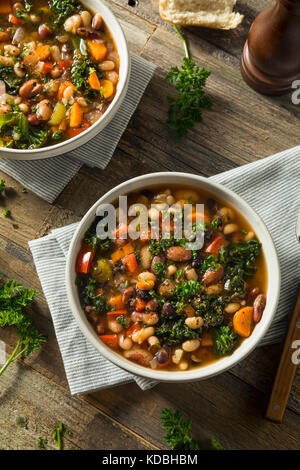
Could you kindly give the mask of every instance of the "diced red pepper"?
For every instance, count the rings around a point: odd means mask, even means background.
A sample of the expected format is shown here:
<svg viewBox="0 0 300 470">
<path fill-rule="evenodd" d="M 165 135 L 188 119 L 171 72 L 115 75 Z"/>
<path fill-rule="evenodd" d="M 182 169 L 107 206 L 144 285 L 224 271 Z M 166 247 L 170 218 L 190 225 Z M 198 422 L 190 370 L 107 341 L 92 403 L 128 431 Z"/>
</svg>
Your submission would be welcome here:
<svg viewBox="0 0 300 470">
<path fill-rule="evenodd" d="M 219 252 L 221 248 L 227 244 L 227 242 L 222 235 L 217 235 L 205 249 L 204 251 L 207 253 L 211 254 L 218 255 Z"/>
<path fill-rule="evenodd" d="M 8 19 L 10 23 L 15 24 L 13 25 L 19 26 L 23 24 L 23 20 L 20 18 L 19 18 L 12 14 L 10 14 Z"/>
<path fill-rule="evenodd" d="M 80 134 L 90 127 L 90 125 L 87 121 L 83 120 L 80 127 L 69 128 L 68 131 L 67 131 L 70 137 L 74 137 Z"/>
<path fill-rule="evenodd" d="M 136 258 L 135 253 L 131 253 L 122 258 L 122 264 L 125 265 L 129 273 L 134 273 L 138 267 L 138 264 Z"/>
<path fill-rule="evenodd" d="M 128 312 L 124 309 L 120 309 L 120 310 L 111 311 L 107 312 L 107 316 L 114 317 L 114 316 L 117 317 L 117 316 L 126 315 L 127 313 Z"/>
<path fill-rule="evenodd" d="M 100 335 L 100 338 L 104 343 L 105 344 L 111 347 L 117 347 L 118 343 L 118 338 L 117 334 L 108 334 L 104 335 Z"/>
<path fill-rule="evenodd" d="M 80 274 L 88 274 L 90 271 L 94 253 L 93 249 L 88 248 L 86 249 L 82 249 L 79 253 L 77 257 L 76 266 L 76 272 Z"/>
</svg>

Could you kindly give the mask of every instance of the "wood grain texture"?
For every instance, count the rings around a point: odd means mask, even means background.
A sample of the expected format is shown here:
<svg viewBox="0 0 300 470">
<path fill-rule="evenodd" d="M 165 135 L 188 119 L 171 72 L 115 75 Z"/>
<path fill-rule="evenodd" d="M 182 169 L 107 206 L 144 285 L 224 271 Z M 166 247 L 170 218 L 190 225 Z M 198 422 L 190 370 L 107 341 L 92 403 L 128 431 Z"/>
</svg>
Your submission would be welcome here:
<svg viewBox="0 0 300 470">
<path fill-rule="evenodd" d="M 291 104 L 290 97 L 268 98 L 258 95 L 244 84 L 239 73 L 239 56 L 251 22 L 260 10 L 270 4 L 271 0 L 240 0 L 236 8 L 246 16 L 244 22 L 237 30 L 225 32 L 191 28 L 185 30 L 194 60 L 213 71 L 206 86 L 214 104 L 213 109 L 204 113 L 204 122 L 196 126 L 182 142 L 176 142 L 165 124 L 167 112 L 167 95 L 174 93 L 174 89 L 163 80 L 171 65 L 181 65 L 183 53 L 179 39 L 170 26 L 162 22 L 157 11 L 157 0 L 141 0 L 136 8 L 129 7 L 127 0 L 105 0 L 122 24 L 131 50 L 154 62 L 157 66 L 157 71 L 127 128 L 109 165 L 103 171 L 82 167 L 52 206 L 30 193 L 21 194 L 22 186 L 0 172 L 9 188 L 0 200 L 0 205 L 11 210 L 12 219 L 0 217 L 0 271 L 10 278 L 19 279 L 24 285 L 42 290 L 27 245 L 28 240 L 47 234 L 53 229 L 79 220 L 93 203 L 110 188 L 135 176 L 163 170 L 188 172 L 209 176 L 264 157 L 298 144 L 299 108 Z M 48 437 L 60 419 L 73 431 L 73 437 L 65 439 L 67 448 L 102 449 L 112 448 L 135 449 L 154 447 L 166 448 L 160 423 L 160 414 L 163 407 L 179 408 L 189 417 L 193 417 L 193 430 L 196 438 L 204 441 L 214 434 L 228 449 L 299 449 L 300 415 L 300 374 L 298 368 L 283 424 L 279 426 L 264 419 L 264 413 L 281 352 L 281 345 L 256 349 L 245 360 L 230 371 L 204 382 L 174 386 L 162 384 L 150 391 L 142 392 L 134 383 L 78 398 L 70 396 L 62 362 L 47 304 L 42 294 L 36 301 L 30 315 L 41 332 L 47 336 L 47 342 L 39 352 L 11 367 L 0 379 L 0 448 L 36 449 L 38 437 Z M 0 330 L 0 338 L 6 342 L 8 354 L 16 344 L 16 334 L 13 328 Z M 28 420 L 28 430 L 16 424 Z M 55 448 L 52 441 L 49 448 Z"/>
<path fill-rule="evenodd" d="M 282 422 L 291 389 L 297 369 L 298 363 L 295 361 L 299 354 L 295 354 L 295 359 L 293 360 L 295 349 L 299 349 L 300 343 L 300 288 L 298 288 L 298 293 L 293 314 L 291 318 L 280 361 L 267 410 L 266 417 L 271 420 L 277 422 Z"/>
</svg>

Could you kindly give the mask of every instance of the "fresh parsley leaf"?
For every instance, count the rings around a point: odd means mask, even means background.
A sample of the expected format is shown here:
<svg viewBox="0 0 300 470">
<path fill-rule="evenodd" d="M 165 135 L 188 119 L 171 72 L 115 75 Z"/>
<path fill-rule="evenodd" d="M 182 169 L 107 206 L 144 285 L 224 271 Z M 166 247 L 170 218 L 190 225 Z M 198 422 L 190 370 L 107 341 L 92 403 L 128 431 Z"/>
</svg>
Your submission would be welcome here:
<svg viewBox="0 0 300 470">
<path fill-rule="evenodd" d="M 5 180 L 1 179 L 0 182 L 0 195 L 2 193 L 5 187 Z"/>
<path fill-rule="evenodd" d="M 23 288 L 21 284 L 14 280 L 11 280 L 4 283 L 0 288 L 0 327 L 11 326 L 16 326 L 19 340 L 13 352 L 5 364 L 0 371 L 1 376 L 9 365 L 23 355 L 26 357 L 36 350 L 40 349 L 41 343 L 46 341 L 45 337 L 40 334 L 35 328 L 32 322 L 24 312 L 24 308 L 30 304 L 35 296 L 39 295 L 39 293 L 32 289 Z"/>
<path fill-rule="evenodd" d="M 2 214 L 6 217 L 9 217 L 11 215 L 11 211 L 7 209 L 2 210 Z"/>
<path fill-rule="evenodd" d="M 190 435 L 191 430 L 192 422 L 191 420 L 183 421 L 182 413 L 178 410 L 174 411 L 166 408 L 162 410 L 161 420 L 162 420 L 162 428 L 168 432 L 164 438 L 165 440 L 173 450 L 199 450 L 199 445 L 194 441 Z"/>
<path fill-rule="evenodd" d="M 234 330 L 233 330 L 228 326 L 222 326 L 217 329 L 216 328 L 215 337 L 215 343 L 214 341 L 215 351 L 217 356 L 223 356 L 227 354 L 232 351 L 236 343 L 237 339 L 237 335 Z"/>
<path fill-rule="evenodd" d="M 174 67 L 171 68 L 165 79 L 169 83 L 174 84 L 178 94 L 176 97 L 168 97 L 169 106 L 167 123 L 173 132 L 176 138 L 180 139 L 187 134 L 188 129 L 194 127 L 194 122 L 202 122 L 202 109 L 211 109 L 212 103 L 210 98 L 206 95 L 204 90 L 207 79 L 211 72 L 202 67 L 200 69 L 190 57 L 185 39 L 182 35 L 176 25 L 173 26 L 183 42 L 186 54 L 183 60 L 182 68 Z"/>
</svg>

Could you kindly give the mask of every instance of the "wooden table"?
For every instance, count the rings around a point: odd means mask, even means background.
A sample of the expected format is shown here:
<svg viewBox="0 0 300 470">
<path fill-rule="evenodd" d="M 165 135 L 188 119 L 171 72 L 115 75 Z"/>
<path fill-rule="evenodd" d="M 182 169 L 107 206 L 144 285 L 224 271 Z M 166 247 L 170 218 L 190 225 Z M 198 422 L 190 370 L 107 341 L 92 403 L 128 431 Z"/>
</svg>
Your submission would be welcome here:
<svg viewBox="0 0 300 470">
<path fill-rule="evenodd" d="M 27 244 L 29 240 L 45 235 L 52 229 L 79 220 L 93 203 L 110 188 L 128 179 L 145 173 L 166 170 L 177 170 L 208 176 L 261 158 L 299 144 L 299 108 L 291 103 L 290 97 L 270 98 L 260 96 L 246 86 L 241 77 L 239 69 L 239 57 L 251 23 L 260 10 L 273 2 L 269 0 L 242 0 L 238 2 L 238 10 L 245 14 L 244 22 L 238 29 L 231 31 L 214 31 L 198 28 L 186 30 L 193 57 L 212 71 L 207 87 L 214 104 L 212 110 L 205 112 L 203 123 L 199 125 L 180 143 L 176 142 L 165 124 L 167 110 L 166 95 L 170 94 L 172 88 L 163 81 L 167 71 L 172 65 L 181 65 L 183 53 L 180 40 L 158 15 L 157 0 L 141 0 L 136 8 L 129 7 L 127 0 L 107 1 L 124 28 L 131 50 L 154 62 L 158 68 L 108 167 L 103 171 L 83 167 L 52 206 L 31 193 L 21 194 L 22 186 L 2 173 L 0 178 L 4 178 L 8 187 L 5 198 L 1 198 L 1 206 L 11 209 L 11 218 L 0 217 L 0 243 L 1 271 L 8 277 L 20 280 L 25 286 L 41 289 Z M 229 449 L 299 449 L 300 375 L 298 371 L 283 423 L 279 425 L 263 419 L 281 349 L 281 345 L 259 348 L 240 364 L 228 372 L 203 382 L 173 386 L 162 384 L 147 392 L 141 392 L 135 384 L 118 387 L 78 398 L 70 395 L 47 304 L 41 294 L 34 309 L 34 322 L 49 339 L 40 352 L 9 367 L 0 380 L 0 449 L 36 449 L 39 436 L 49 437 L 60 419 L 73 431 L 73 436 L 65 438 L 65 448 L 96 449 L 149 449 L 166 448 L 160 422 L 161 409 L 165 407 L 178 408 L 193 419 L 194 437 L 204 442 L 213 434 Z M 16 342 L 14 329 L 5 329 L 0 333 L 10 353 Z M 55 448 L 50 437 L 48 448 Z"/>
</svg>

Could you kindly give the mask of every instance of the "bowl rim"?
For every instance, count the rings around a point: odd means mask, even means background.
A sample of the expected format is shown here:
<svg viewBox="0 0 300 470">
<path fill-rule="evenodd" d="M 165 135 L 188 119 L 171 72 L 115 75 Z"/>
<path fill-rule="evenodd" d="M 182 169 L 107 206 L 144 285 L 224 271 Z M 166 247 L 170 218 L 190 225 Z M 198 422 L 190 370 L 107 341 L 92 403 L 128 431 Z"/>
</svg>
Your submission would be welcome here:
<svg viewBox="0 0 300 470">
<path fill-rule="evenodd" d="M 72 238 L 68 252 L 66 267 L 66 282 L 67 296 L 70 308 L 80 329 L 90 344 L 94 346 L 98 352 L 115 365 L 136 375 L 149 379 L 170 383 L 178 383 L 204 380 L 224 372 L 231 368 L 244 359 L 254 350 L 269 328 L 274 317 L 279 300 L 280 293 L 281 275 L 278 257 L 274 243 L 268 229 L 262 219 L 247 202 L 236 193 L 221 184 L 204 177 L 184 172 L 157 172 L 135 177 L 118 185 L 107 192 L 93 204 L 79 223 Z M 262 319 L 256 326 L 250 337 L 246 338 L 242 343 L 233 353 L 205 366 L 191 369 L 186 371 L 171 371 L 155 370 L 138 365 L 128 360 L 101 342 L 89 323 L 80 304 L 76 286 L 72 279 L 75 275 L 75 263 L 77 255 L 77 245 L 82 241 L 83 235 L 95 216 L 95 211 L 99 204 L 113 201 L 121 194 L 127 194 L 135 190 L 131 187 L 138 183 L 137 190 L 142 188 L 141 182 L 159 178 L 163 178 L 166 184 L 177 184 L 169 180 L 178 178 L 184 180 L 178 184 L 194 187 L 202 183 L 211 187 L 211 189 L 205 188 L 208 192 L 213 192 L 215 188 L 223 196 L 216 196 L 234 206 L 228 199 L 235 200 L 240 208 L 236 210 L 241 213 L 241 208 L 246 209 L 246 214 L 241 214 L 246 218 L 251 217 L 250 224 L 256 223 L 260 229 L 255 231 L 260 233 L 259 238 L 263 246 L 267 272 L 267 305 Z M 150 181 L 147 187 L 163 184 Z M 268 264 L 272 258 L 272 268 Z M 265 242 L 261 241 L 262 234 Z"/>
<path fill-rule="evenodd" d="M 127 42 L 122 27 L 111 9 L 106 6 L 101 0 L 92 0 L 98 5 L 94 7 L 96 13 L 99 12 L 105 16 L 105 22 L 109 30 L 111 31 L 112 25 L 115 30 L 114 34 L 112 33 L 113 38 L 117 43 L 116 36 L 118 36 L 118 41 L 123 50 L 122 57 L 122 67 L 124 71 L 119 81 L 116 93 L 113 100 L 105 113 L 94 123 L 90 127 L 80 134 L 56 144 L 34 149 L 19 149 L 0 147 L 0 155 L 2 154 L 15 155 L 19 157 L 30 154 L 34 160 L 39 154 L 40 158 L 50 158 L 64 153 L 64 147 L 70 146 L 74 145 L 72 149 L 65 149 L 66 152 L 70 152 L 81 145 L 76 145 L 77 141 L 86 138 L 90 133 L 92 138 L 94 137 L 105 128 L 113 117 L 112 114 L 117 112 L 127 91 L 131 67 L 131 62 Z M 88 5 L 89 0 L 79 0 L 84 5 Z M 53 153 L 53 155 L 43 155 L 48 152 Z M 101 127 L 98 132 L 96 131 L 97 127 Z M 61 152 L 55 153 L 57 150 L 61 150 Z"/>
</svg>

